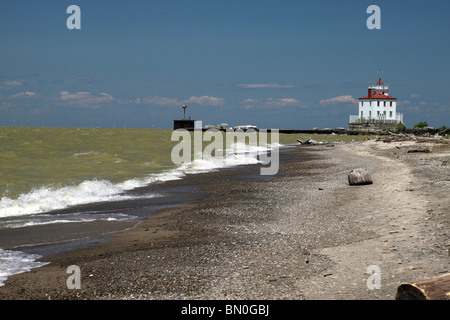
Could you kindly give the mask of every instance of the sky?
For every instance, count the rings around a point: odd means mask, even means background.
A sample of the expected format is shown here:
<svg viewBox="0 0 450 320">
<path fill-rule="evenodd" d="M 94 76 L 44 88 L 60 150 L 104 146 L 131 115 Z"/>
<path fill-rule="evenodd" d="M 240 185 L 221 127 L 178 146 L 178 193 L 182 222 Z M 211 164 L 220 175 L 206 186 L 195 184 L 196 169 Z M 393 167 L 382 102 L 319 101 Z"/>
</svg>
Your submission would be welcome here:
<svg viewBox="0 0 450 320">
<path fill-rule="evenodd" d="M 390 88 L 390 95 L 397 98 L 397 112 L 404 113 L 404 121 L 408 128 L 423 120 L 433 127 L 450 126 L 450 98 L 448 91 L 450 80 L 450 23 L 448 18 L 450 0 L 425 1 L 325 0 L 310 1 L 226 0 L 161 0 L 155 1 L 121 0 L 61 0 L 45 1 L 1 0 L 0 5 L 0 126 L 105 127 L 130 128 L 173 128 L 173 119 L 183 118 L 183 105 L 187 104 L 186 117 L 202 121 L 203 125 L 227 123 L 231 126 L 249 124 L 264 128 L 297 129 L 348 127 L 349 116 L 358 114 L 358 98 L 366 95 L 368 86 L 374 84 L 380 76 Z M 369 29 L 366 21 L 374 22 L 370 5 L 377 5 L 380 9 L 380 29 Z M 72 10 L 67 13 L 69 5 L 77 5 L 80 9 L 79 29 L 69 29 L 66 21 L 75 22 Z"/>
</svg>

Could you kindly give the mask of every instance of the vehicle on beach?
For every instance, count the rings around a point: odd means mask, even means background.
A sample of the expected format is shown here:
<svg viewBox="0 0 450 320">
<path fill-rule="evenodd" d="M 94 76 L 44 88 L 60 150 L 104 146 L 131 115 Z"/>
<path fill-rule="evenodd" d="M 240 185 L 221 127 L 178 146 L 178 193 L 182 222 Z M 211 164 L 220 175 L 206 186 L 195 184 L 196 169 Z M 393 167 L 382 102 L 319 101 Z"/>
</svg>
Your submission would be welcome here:
<svg viewBox="0 0 450 320">
<path fill-rule="evenodd" d="M 258 131 L 259 130 L 257 126 L 251 125 L 241 125 L 239 126 L 234 126 L 233 129 L 234 131 L 239 130 L 247 131 L 248 130 L 252 129 L 256 131 Z"/>
</svg>

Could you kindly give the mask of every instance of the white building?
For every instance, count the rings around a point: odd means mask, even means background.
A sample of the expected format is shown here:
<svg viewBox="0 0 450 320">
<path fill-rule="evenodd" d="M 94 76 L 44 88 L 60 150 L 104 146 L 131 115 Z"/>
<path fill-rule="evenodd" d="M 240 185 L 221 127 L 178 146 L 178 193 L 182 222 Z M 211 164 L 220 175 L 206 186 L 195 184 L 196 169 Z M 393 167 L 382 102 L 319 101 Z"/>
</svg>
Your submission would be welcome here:
<svg viewBox="0 0 450 320">
<path fill-rule="evenodd" d="M 396 113 L 396 98 L 389 95 L 389 86 L 384 83 L 380 78 L 375 85 L 368 87 L 368 95 L 363 97 L 359 98 L 359 110 L 358 115 L 351 115 L 349 123 L 403 123 L 403 113 Z"/>
</svg>

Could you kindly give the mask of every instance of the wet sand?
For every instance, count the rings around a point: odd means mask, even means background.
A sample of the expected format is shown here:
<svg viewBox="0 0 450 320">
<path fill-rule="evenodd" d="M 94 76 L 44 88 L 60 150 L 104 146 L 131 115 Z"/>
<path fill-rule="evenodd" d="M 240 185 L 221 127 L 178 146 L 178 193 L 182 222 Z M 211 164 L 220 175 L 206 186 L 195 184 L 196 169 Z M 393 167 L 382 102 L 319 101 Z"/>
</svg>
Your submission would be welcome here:
<svg viewBox="0 0 450 320">
<path fill-rule="evenodd" d="M 192 191 L 189 186 L 194 184 L 196 192 L 208 195 L 187 204 L 165 209 L 147 218 L 134 228 L 110 235 L 106 241 L 77 250 L 48 257 L 49 265 L 10 277 L 0 289 L 0 299 L 151 299 L 162 300 L 185 299 L 274 299 L 305 300 L 394 299 L 397 286 L 403 282 L 441 275 L 449 271 L 448 238 L 450 205 L 449 190 L 450 148 L 435 148 L 432 153 L 406 153 L 414 142 L 398 142 L 386 143 L 373 140 L 355 143 L 314 146 L 296 146 L 281 154 L 280 173 L 274 177 L 260 177 L 258 165 L 192 176 L 182 181 L 172 181 L 165 186 L 181 191 Z M 347 173 L 357 167 L 365 167 L 372 173 L 373 185 L 348 186 Z M 75 264 L 81 269 L 81 289 L 67 289 L 67 268 Z M 381 272 L 380 289 L 369 289 L 367 267 L 377 265 Z"/>
</svg>

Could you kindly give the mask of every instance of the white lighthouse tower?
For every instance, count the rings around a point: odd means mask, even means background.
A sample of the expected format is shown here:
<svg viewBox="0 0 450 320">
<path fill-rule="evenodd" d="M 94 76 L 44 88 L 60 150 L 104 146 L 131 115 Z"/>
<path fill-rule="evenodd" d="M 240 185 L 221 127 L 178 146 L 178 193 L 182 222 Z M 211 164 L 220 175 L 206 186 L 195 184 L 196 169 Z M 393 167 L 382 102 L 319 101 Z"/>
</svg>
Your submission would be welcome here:
<svg viewBox="0 0 450 320">
<path fill-rule="evenodd" d="M 393 97 L 389 95 L 389 86 L 387 85 L 379 78 L 375 85 L 369 86 L 367 96 L 359 98 L 359 110 L 358 115 L 351 115 L 350 118 L 349 124 L 355 123 L 378 124 L 396 124 L 403 123 L 403 113 L 396 113 L 396 106 L 397 98 Z"/>
</svg>

